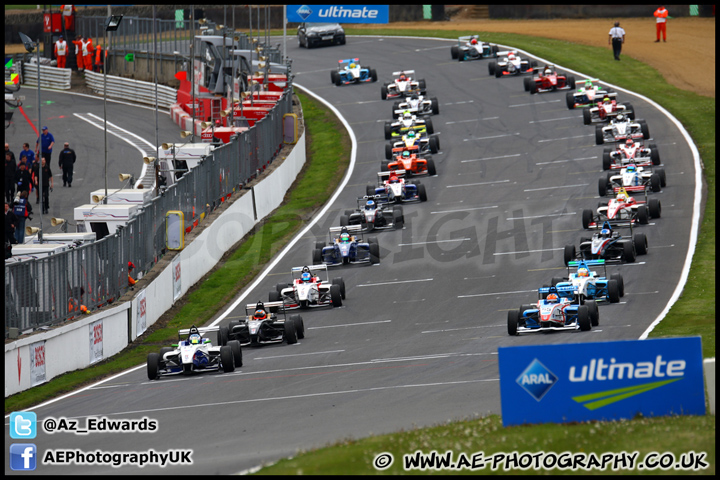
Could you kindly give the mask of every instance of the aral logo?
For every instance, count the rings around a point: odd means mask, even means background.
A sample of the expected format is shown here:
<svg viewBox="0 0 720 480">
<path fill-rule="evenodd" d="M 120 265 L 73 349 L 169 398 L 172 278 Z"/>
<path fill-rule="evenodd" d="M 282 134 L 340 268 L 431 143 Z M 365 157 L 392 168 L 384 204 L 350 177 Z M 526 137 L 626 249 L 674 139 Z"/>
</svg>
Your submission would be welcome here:
<svg viewBox="0 0 720 480">
<path fill-rule="evenodd" d="M 304 21 L 313 13 L 311 9 L 306 5 L 302 5 L 296 12 L 302 19 Z"/>
<path fill-rule="evenodd" d="M 535 358 L 531 363 L 516 380 L 517 383 L 539 402 L 542 398 L 557 381 L 559 378 L 540 362 Z"/>
</svg>

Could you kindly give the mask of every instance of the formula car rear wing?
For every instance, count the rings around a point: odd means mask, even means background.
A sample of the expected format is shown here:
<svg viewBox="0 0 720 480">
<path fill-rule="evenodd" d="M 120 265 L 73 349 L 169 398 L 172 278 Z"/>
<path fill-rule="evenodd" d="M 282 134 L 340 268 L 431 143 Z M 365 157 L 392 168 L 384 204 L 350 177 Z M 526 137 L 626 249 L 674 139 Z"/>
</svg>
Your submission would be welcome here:
<svg viewBox="0 0 720 480">
<path fill-rule="evenodd" d="M 402 70 L 404 71 L 393 72 L 392 75 L 394 76 L 398 76 L 402 74 L 413 74 L 416 72 L 413 70 Z"/>
<path fill-rule="evenodd" d="M 417 145 L 412 145 L 414 146 L 406 147 L 398 147 L 392 148 L 392 152 L 393 154 L 405 151 L 409 151 L 412 153 L 419 153 L 416 151 L 419 151 L 419 146 Z"/>
<path fill-rule="evenodd" d="M 347 232 L 351 234 L 361 233 L 362 229 L 362 225 L 347 225 L 349 226 L 335 227 L 329 227 L 329 233 L 332 237 L 333 234 L 340 234 L 343 229 L 346 229 Z"/>
<path fill-rule="evenodd" d="M 385 180 L 389 179 L 390 175 L 393 174 L 400 178 L 404 178 L 406 174 L 406 170 L 402 169 L 397 169 L 399 170 L 393 170 L 391 173 L 390 171 L 384 172 L 379 172 L 377 173 L 378 179 L 378 185 L 382 185 Z"/>
<path fill-rule="evenodd" d="M 538 295 L 541 299 L 546 297 L 550 293 L 555 293 L 560 296 L 567 298 L 574 298 L 574 296 L 577 292 L 577 288 L 571 284 L 566 286 L 560 286 L 542 287 L 538 289 Z"/>
<path fill-rule="evenodd" d="M 571 268 L 578 268 L 583 267 L 587 268 L 595 266 L 602 266 L 605 273 L 604 277 L 607 277 L 607 266 L 606 268 L 607 263 L 605 259 L 598 259 L 594 260 L 590 260 L 572 261 L 568 262 L 567 268 L 568 270 L 568 276 Z"/>
<path fill-rule="evenodd" d="M 280 311 L 284 311 L 284 301 L 277 301 L 275 302 L 258 302 L 250 304 L 246 304 L 246 314 L 250 317 L 260 304 L 267 313 L 274 313 Z"/>
<path fill-rule="evenodd" d="M 210 332 L 215 332 L 219 331 L 220 326 L 216 326 L 212 327 L 203 327 L 197 328 L 198 333 L 202 335 L 202 334 Z M 179 336 L 185 335 L 189 335 L 191 331 L 191 330 L 195 330 L 190 328 L 188 329 L 182 329 L 178 331 Z"/>
<path fill-rule="evenodd" d="M 340 64 L 344 63 L 359 62 L 359 58 L 353 58 L 349 59 L 339 60 L 338 63 Z"/>
</svg>

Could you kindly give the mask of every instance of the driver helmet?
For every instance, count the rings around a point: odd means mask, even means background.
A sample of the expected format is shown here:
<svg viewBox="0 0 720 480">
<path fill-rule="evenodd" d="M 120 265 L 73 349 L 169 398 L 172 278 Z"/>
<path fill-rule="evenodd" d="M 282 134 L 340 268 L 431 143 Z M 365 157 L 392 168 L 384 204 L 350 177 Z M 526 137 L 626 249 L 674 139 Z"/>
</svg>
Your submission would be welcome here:
<svg viewBox="0 0 720 480">
<path fill-rule="evenodd" d="M 547 68 L 546 66 L 544 73 L 546 74 L 544 75 L 548 75 L 552 74 L 552 70 L 549 66 Z"/>
<path fill-rule="evenodd" d="M 583 267 L 582 267 L 578 269 L 577 277 L 588 277 L 589 275 L 589 271 L 587 268 Z"/>
<path fill-rule="evenodd" d="M 365 209 L 368 210 L 373 210 L 375 207 L 375 203 L 373 200 L 369 200 L 366 202 Z M 341 237 L 342 239 L 342 236 Z"/>
<path fill-rule="evenodd" d="M 602 229 L 600 233 L 600 237 L 603 238 L 609 238 L 611 234 L 610 230 L 608 229 Z"/>
<path fill-rule="evenodd" d="M 342 232 L 340 236 L 340 242 L 343 243 L 347 243 L 350 241 L 350 237 L 349 233 L 345 232 Z"/>
<path fill-rule="evenodd" d="M 198 345 L 202 343 L 202 342 L 201 336 L 197 333 L 193 333 L 195 334 L 191 334 L 188 338 L 188 342 L 192 345 Z"/>
<path fill-rule="evenodd" d="M 604 103 L 609 104 L 611 102 L 609 97 L 604 97 L 603 100 Z"/>
<path fill-rule="evenodd" d="M 399 77 L 399 80 L 404 81 L 406 80 L 406 76 L 403 74 L 402 73 Z"/>
<path fill-rule="evenodd" d="M 616 200 L 619 202 L 624 202 L 626 200 L 626 196 L 622 193 L 618 193 Z"/>
<path fill-rule="evenodd" d="M 356 64 L 355 63 L 351 63 L 349 66 L 350 69 L 354 69 L 356 66 Z"/>
<path fill-rule="evenodd" d="M 410 111 L 406 110 L 403 114 L 403 118 L 406 120 L 411 120 L 412 118 L 412 114 Z"/>
<path fill-rule="evenodd" d="M 585 87 L 588 88 L 592 88 L 593 84 L 591 80 L 590 81 L 589 79 L 585 81 Z"/>
<path fill-rule="evenodd" d="M 478 41 L 476 40 L 478 39 L 472 38 L 470 43 L 473 45 L 477 45 Z"/>
<path fill-rule="evenodd" d="M 261 309 L 257 309 L 254 314 L 253 317 L 255 320 L 263 320 L 267 318 L 267 314 L 265 310 Z"/>
<path fill-rule="evenodd" d="M 389 182 L 392 183 L 397 183 L 399 180 L 397 176 L 394 173 L 389 176 Z M 403 153 L 408 153 L 409 155 L 409 152 L 405 152 Z"/>
<path fill-rule="evenodd" d="M 616 118 L 618 122 L 620 122 L 624 120 L 624 115 L 620 114 L 618 114 Z"/>
<path fill-rule="evenodd" d="M 626 168 L 626 172 L 629 173 L 635 173 L 637 170 L 635 165 L 633 164 L 629 164 Z"/>
<path fill-rule="evenodd" d="M 415 132 L 414 130 L 410 130 L 409 132 L 408 130 L 407 137 L 410 138 L 414 138 L 415 136 Z"/>
<path fill-rule="evenodd" d="M 513 53 L 509 53 L 507 58 L 509 59 L 507 60 L 511 60 L 515 58 L 515 55 Z"/>
<path fill-rule="evenodd" d="M 402 152 L 402 157 L 406 159 L 410 157 L 410 152 L 406 150 Z"/>
<path fill-rule="evenodd" d="M 411 99 L 414 100 L 418 100 L 419 96 L 415 93 L 411 95 Z"/>
<path fill-rule="evenodd" d="M 626 146 L 632 146 L 634 143 L 634 141 L 630 138 L 629 137 L 626 141 Z"/>
<path fill-rule="evenodd" d="M 308 272 L 303 272 L 301 275 L 301 279 L 303 283 L 309 283 L 311 280 L 311 274 Z"/>
<path fill-rule="evenodd" d="M 558 295 L 554 293 L 550 293 L 546 298 L 547 301 L 551 303 L 556 303 L 558 300 Z"/>
</svg>

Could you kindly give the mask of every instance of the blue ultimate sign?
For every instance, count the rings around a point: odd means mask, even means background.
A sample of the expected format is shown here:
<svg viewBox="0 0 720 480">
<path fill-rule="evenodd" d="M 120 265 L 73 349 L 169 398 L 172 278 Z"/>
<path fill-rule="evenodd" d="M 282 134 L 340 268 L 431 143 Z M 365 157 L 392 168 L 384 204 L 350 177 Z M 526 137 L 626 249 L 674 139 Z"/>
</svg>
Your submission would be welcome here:
<svg viewBox="0 0 720 480">
<path fill-rule="evenodd" d="M 505 426 L 533 423 L 560 423 L 576 421 L 630 419 L 639 413 L 645 416 L 678 415 L 705 415 L 705 397 L 701 341 L 700 337 L 657 339 L 533 346 L 503 347 L 498 348 L 502 418 Z"/>
<path fill-rule="evenodd" d="M 301 23 L 360 23 L 385 24 L 389 22 L 389 5 L 374 5 L 287 5 L 287 21 Z"/>
</svg>

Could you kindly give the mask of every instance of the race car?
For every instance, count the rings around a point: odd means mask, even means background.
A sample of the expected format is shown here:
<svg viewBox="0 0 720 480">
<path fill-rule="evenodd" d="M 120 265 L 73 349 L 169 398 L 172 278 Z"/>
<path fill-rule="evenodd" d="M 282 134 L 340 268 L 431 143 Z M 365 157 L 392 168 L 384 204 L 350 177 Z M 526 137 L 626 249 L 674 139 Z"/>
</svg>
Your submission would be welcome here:
<svg viewBox="0 0 720 480">
<path fill-rule="evenodd" d="M 386 83 L 381 86 L 381 97 L 384 101 L 389 98 L 406 97 L 410 96 L 414 94 L 425 95 L 426 91 L 426 84 L 424 79 L 415 80 L 410 75 L 415 73 L 414 69 L 403 71 L 394 72 L 391 74 L 395 77 L 392 82 Z"/>
<path fill-rule="evenodd" d="M 583 121 L 585 125 L 589 125 L 595 122 L 605 122 L 610 120 L 620 114 L 623 114 L 631 120 L 635 118 L 634 110 L 631 104 L 626 102 L 622 104 L 618 103 L 616 99 L 610 99 L 610 97 L 604 97 L 603 101 L 595 106 L 584 107 L 582 111 L 583 113 Z"/>
<path fill-rule="evenodd" d="M 624 296 L 624 281 L 622 275 L 618 273 L 613 274 L 608 279 L 607 274 L 605 259 L 599 259 L 597 260 L 591 260 L 571 261 L 567 263 L 568 273 L 567 277 L 556 277 L 552 279 L 552 285 L 559 289 L 572 288 L 575 292 L 576 297 L 580 304 L 586 304 L 588 299 L 593 300 L 603 300 L 613 303 L 618 303 L 620 298 Z M 594 266 L 602 266 L 604 270 L 604 276 L 600 276 L 595 272 L 588 268 Z M 573 268 L 577 269 L 574 273 L 570 273 Z"/>
<path fill-rule="evenodd" d="M 199 328 L 194 325 L 188 329 L 178 330 L 179 342 L 171 347 L 161 348 L 160 353 L 150 352 L 147 357 L 147 373 L 149 380 L 159 379 L 161 375 L 176 374 L 189 374 L 196 372 L 216 371 L 231 372 L 237 367 L 242 367 L 242 355 L 240 342 L 234 341 L 228 341 L 229 331 L 227 327 L 209 327 Z M 218 346 L 213 346 L 209 338 L 202 336 L 209 332 L 217 332 Z"/>
<path fill-rule="evenodd" d="M 493 75 L 497 78 L 512 75 L 517 75 L 529 73 L 532 74 L 538 63 L 534 60 L 525 60 L 520 57 L 515 50 L 497 53 L 498 61 L 491 61 L 488 65 L 488 70 L 490 75 Z"/>
<path fill-rule="evenodd" d="M 431 118 L 424 119 L 420 119 L 409 111 L 405 111 L 401 114 L 400 114 L 394 122 L 385 122 L 384 129 L 385 139 L 390 141 L 393 137 L 405 135 L 411 129 L 418 133 L 434 134 L 434 128 Z"/>
<path fill-rule="evenodd" d="M 575 92 L 568 92 L 566 95 L 566 102 L 569 109 L 573 109 L 578 107 L 595 106 L 599 104 L 604 98 L 616 99 L 617 93 L 607 88 L 598 85 L 599 79 L 586 79 L 583 83 Z"/>
<path fill-rule="evenodd" d="M 412 94 L 411 96 L 403 101 L 398 101 L 394 102 L 392 110 L 392 116 L 394 117 L 407 111 L 416 116 L 423 115 L 437 115 L 439 112 L 439 104 L 437 98 L 426 98 L 424 95 Z"/>
<path fill-rule="evenodd" d="M 606 263 L 634 262 L 637 255 L 643 255 L 647 253 L 648 245 L 647 238 L 644 233 L 632 233 L 632 227 L 630 236 L 624 237 L 611 227 L 610 223 L 605 221 L 602 230 L 594 232 L 592 238 L 581 238 L 578 251 L 574 245 L 565 245 L 564 250 L 564 261 L 566 265 L 575 260 L 589 260 L 604 259 Z"/>
<path fill-rule="evenodd" d="M 377 74 L 375 70 L 369 67 L 361 67 L 358 58 L 338 60 L 339 64 L 337 70 L 331 70 L 331 81 L 337 86 L 346 85 L 351 83 L 370 82 L 377 82 Z"/>
<path fill-rule="evenodd" d="M 554 66 L 550 65 L 546 65 L 545 67 L 533 69 L 533 74 L 538 73 L 534 77 L 524 77 L 524 89 L 532 94 L 569 89 L 575 89 L 576 82 L 574 76 L 565 74 L 558 73 Z"/>
<path fill-rule="evenodd" d="M 660 218 L 661 214 L 661 204 L 658 199 L 653 198 L 648 201 L 647 196 L 644 202 L 640 202 L 633 198 L 622 188 L 621 188 L 616 197 L 610 200 L 607 205 L 600 204 L 595 214 L 590 208 L 582 211 L 582 225 L 584 229 L 592 229 L 601 228 L 607 220 L 612 226 L 626 226 L 638 224 L 648 224 L 650 218 Z"/>
<path fill-rule="evenodd" d="M 427 201 L 427 195 L 425 187 L 418 181 L 410 182 L 406 181 L 406 171 L 403 169 L 393 169 L 395 170 L 384 172 L 377 172 L 378 179 L 377 186 L 371 185 L 366 185 L 366 192 L 368 196 L 373 195 L 378 196 L 378 203 L 398 203 L 421 202 Z"/>
<path fill-rule="evenodd" d="M 666 177 L 664 169 L 659 168 L 654 171 L 647 170 L 643 167 L 639 167 L 631 163 L 621 169 L 619 173 L 609 173 L 605 176 L 600 178 L 598 182 L 598 193 L 602 197 L 609 193 L 613 194 L 617 194 L 621 188 L 630 193 L 636 193 L 659 192 L 662 187 L 666 186 Z"/>
<path fill-rule="evenodd" d="M 603 170 L 616 169 L 620 169 L 631 163 L 639 167 L 650 167 L 658 165 L 661 163 L 658 149 L 656 144 L 650 144 L 646 147 L 640 142 L 636 142 L 628 138 L 624 144 L 619 144 L 617 148 L 609 147 L 604 147 L 602 157 Z"/>
<path fill-rule="evenodd" d="M 229 322 L 229 337 L 244 346 L 251 346 L 255 347 L 268 344 L 282 343 L 295 344 L 298 340 L 304 338 L 304 322 L 300 315 L 287 316 L 282 302 L 258 302 L 251 304 L 246 304 L 246 316 L 242 321 L 234 320 Z M 282 317 L 277 312 L 283 312 Z"/>
<path fill-rule="evenodd" d="M 476 60 L 491 57 L 496 58 L 498 54 L 498 49 L 497 45 L 492 45 L 486 42 L 482 42 L 476 35 L 458 37 L 458 45 L 451 46 L 451 58 L 459 61 Z"/>
<path fill-rule="evenodd" d="M 593 326 L 599 325 L 599 310 L 596 303 L 590 300 L 581 305 L 576 299 L 576 291 L 574 286 L 562 286 L 539 287 L 538 292 L 539 299 L 536 305 L 523 305 L 518 309 L 512 309 L 508 311 L 507 321 L 508 335 L 514 336 L 524 333 L 572 330 L 590 331 Z"/>
<path fill-rule="evenodd" d="M 394 159 L 381 161 L 381 172 L 398 172 L 402 170 L 406 176 L 413 175 L 421 175 L 426 174 L 430 176 L 436 175 L 436 168 L 434 162 L 430 156 L 420 156 L 420 147 L 416 145 L 414 146 L 393 148 L 391 154 L 395 155 Z"/>
<path fill-rule="evenodd" d="M 398 154 L 397 152 L 405 150 L 410 150 L 414 147 L 418 147 L 415 153 L 422 154 L 438 153 L 440 145 L 439 137 L 436 135 L 425 135 L 410 128 L 398 141 L 392 141 L 387 143 L 385 149 L 385 156 L 388 160 L 392 158 L 394 154 Z M 405 170 L 413 171 L 410 168 Z"/>
<path fill-rule="evenodd" d="M 379 263 L 380 257 L 379 244 L 376 237 L 370 237 L 366 243 L 362 237 L 362 227 L 359 225 L 348 225 L 350 226 L 329 227 L 329 242 L 323 246 L 321 242 L 316 243 L 312 256 L 313 264 L 325 264 L 331 266 L 366 263 L 373 264 Z"/>
<path fill-rule="evenodd" d="M 340 226 L 357 225 L 361 226 L 361 232 L 367 232 L 380 229 L 402 229 L 404 225 L 404 217 L 402 207 L 388 205 L 387 196 L 371 193 L 368 188 L 368 195 L 357 198 L 358 206 L 357 210 L 346 210 L 340 218 Z M 323 248 L 324 244 L 318 246 L 318 248 Z"/>
<path fill-rule="evenodd" d="M 269 300 L 270 304 L 282 302 L 282 309 L 310 308 L 327 306 L 334 307 L 341 307 L 345 297 L 345 285 L 342 277 L 334 278 L 330 282 L 327 266 L 323 265 L 314 265 L 312 266 L 295 267 L 291 268 L 292 283 L 278 283 L 275 290 L 269 292 Z"/>
<path fill-rule="evenodd" d="M 645 120 L 640 119 L 636 121 L 629 118 L 622 114 L 618 114 L 615 118 L 611 120 L 609 124 L 605 126 L 596 125 L 596 144 L 600 145 L 606 142 L 617 142 L 629 139 L 650 139 L 649 128 Z"/>
</svg>

